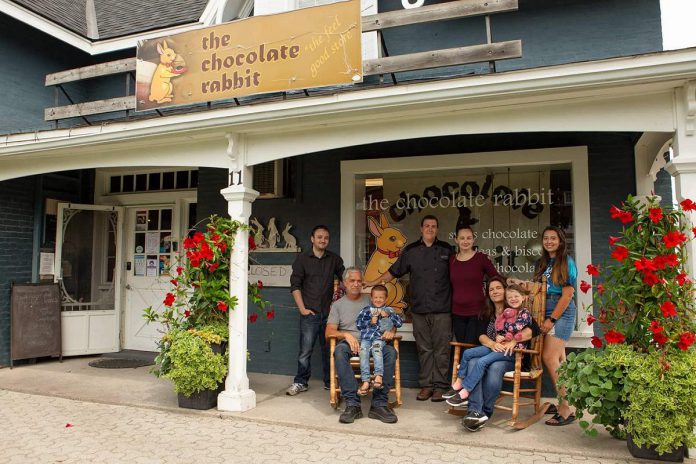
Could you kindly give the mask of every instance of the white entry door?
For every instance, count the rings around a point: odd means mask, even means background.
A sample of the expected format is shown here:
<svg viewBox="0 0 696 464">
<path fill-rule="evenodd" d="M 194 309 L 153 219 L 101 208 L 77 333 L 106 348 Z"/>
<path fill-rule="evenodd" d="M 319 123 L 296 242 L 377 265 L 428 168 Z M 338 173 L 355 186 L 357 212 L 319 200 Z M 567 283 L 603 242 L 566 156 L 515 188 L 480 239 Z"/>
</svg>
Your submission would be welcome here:
<svg viewBox="0 0 696 464">
<path fill-rule="evenodd" d="M 126 237 L 125 272 L 124 343 L 125 349 L 157 351 L 156 341 L 162 336 L 162 327 L 155 323 L 147 324 L 143 316 L 145 308 L 151 307 L 157 311 L 162 311 L 166 293 L 172 289 L 171 278 L 169 269 L 176 251 L 172 248 L 177 243 L 176 238 L 179 225 L 176 205 L 129 207 L 127 210 L 125 232 Z"/>
<path fill-rule="evenodd" d="M 105 353 L 119 351 L 120 301 L 120 287 L 122 220 L 122 208 L 110 206 L 58 203 L 54 268 L 54 280 L 60 285 L 61 294 L 62 354 L 66 356 Z"/>
</svg>

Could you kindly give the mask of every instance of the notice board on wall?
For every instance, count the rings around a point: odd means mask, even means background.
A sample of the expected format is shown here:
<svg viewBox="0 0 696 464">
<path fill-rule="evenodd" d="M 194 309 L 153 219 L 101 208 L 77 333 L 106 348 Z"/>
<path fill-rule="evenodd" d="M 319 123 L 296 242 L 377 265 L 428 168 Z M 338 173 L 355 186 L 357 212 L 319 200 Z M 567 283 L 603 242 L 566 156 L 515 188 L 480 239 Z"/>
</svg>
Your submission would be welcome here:
<svg viewBox="0 0 696 464">
<path fill-rule="evenodd" d="M 12 284 L 11 297 L 11 365 L 14 360 L 52 356 L 62 357 L 61 346 L 61 321 L 60 292 L 58 284 L 52 283 L 35 284 L 31 283 Z"/>
</svg>

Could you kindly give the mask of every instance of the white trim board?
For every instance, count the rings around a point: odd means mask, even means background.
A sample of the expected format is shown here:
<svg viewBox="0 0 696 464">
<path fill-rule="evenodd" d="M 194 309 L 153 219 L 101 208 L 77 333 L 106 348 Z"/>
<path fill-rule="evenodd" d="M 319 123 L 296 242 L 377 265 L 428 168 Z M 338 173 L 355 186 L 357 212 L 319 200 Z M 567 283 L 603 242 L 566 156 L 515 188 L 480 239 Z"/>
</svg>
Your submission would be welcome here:
<svg viewBox="0 0 696 464">
<path fill-rule="evenodd" d="M 355 235 L 355 176 L 361 174 L 372 174 L 402 172 L 418 172 L 437 171 L 445 169 L 460 169 L 556 165 L 561 164 L 570 165 L 573 200 L 573 218 L 575 238 L 575 259 L 578 267 L 579 279 L 584 278 L 584 269 L 592 262 L 589 178 L 587 147 L 565 147 L 561 148 L 488 152 L 396 158 L 342 161 L 341 168 L 340 255 L 344 258 L 346 266 L 354 265 Z M 577 296 L 578 309 L 577 328 L 568 346 L 575 347 L 589 347 L 589 339 L 593 334 L 592 328 L 586 325 L 583 308 L 592 304 L 592 296 L 578 291 Z"/>
</svg>

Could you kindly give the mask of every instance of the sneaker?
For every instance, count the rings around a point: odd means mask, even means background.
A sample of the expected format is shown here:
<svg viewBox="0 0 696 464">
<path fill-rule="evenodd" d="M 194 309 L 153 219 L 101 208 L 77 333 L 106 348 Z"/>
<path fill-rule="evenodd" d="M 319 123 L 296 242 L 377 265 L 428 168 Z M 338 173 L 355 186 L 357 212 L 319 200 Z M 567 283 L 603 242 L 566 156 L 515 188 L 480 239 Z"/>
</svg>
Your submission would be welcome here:
<svg viewBox="0 0 696 464">
<path fill-rule="evenodd" d="M 330 388 L 330 384 L 324 384 L 324 390 L 328 390 L 326 391 L 330 390 L 331 386 Z"/>
<path fill-rule="evenodd" d="M 442 398 L 447 399 L 449 399 L 459 395 L 459 393 L 461 390 L 461 388 L 459 389 L 450 388 L 448 391 L 442 394 Z"/>
<path fill-rule="evenodd" d="M 479 431 L 485 426 L 486 422 L 481 422 L 477 424 L 472 426 L 464 426 L 465 429 L 470 432 L 475 432 Z"/>
<path fill-rule="evenodd" d="M 468 398 L 466 399 L 462 399 L 459 394 L 456 394 L 456 395 L 446 400 L 447 404 L 453 407 L 463 407 L 468 405 Z"/>
<path fill-rule="evenodd" d="M 391 409 L 385 406 L 372 406 L 368 414 L 369 418 L 380 420 L 384 423 L 395 423 L 399 420 Z"/>
<path fill-rule="evenodd" d="M 290 385 L 290 386 L 286 391 L 286 395 L 293 396 L 294 396 L 302 392 L 304 392 L 308 390 L 308 386 L 303 384 L 298 383 L 294 383 Z"/>
<path fill-rule="evenodd" d="M 363 417 L 362 409 L 358 406 L 354 406 L 348 405 L 339 418 L 339 422 L 347 424 L 353 423 L 355 419 L 358 419 Z"/>
<path fill-rule="evenodd" d="M 476 431 L 485 425 L 488 420 L 488 416 L 480 412 L 472 411 L 467 416 L 462 419 L 462 423 L 467 430 L 472 431 Z"/>
</svg>

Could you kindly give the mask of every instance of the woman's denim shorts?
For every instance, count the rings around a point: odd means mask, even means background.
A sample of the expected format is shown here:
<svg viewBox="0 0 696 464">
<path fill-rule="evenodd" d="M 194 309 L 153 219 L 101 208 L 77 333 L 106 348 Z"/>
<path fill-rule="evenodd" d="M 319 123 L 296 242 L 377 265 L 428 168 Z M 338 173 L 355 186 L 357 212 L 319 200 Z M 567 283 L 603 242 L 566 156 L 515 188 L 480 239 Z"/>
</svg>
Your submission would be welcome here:
<svg viewBox="0 0 696 464">
<path fill-rule="evenodd" d="M 575 301 L 571 300 L 569 304 L 561 316 L 555 324 L 553 329 L 549 334 L 557 338 L 565 341 L 569 340 L 575 327 L 576 317 L 576 308 Z M 545 317 L 548 318 L 552 313 L 561 295 L 549 294 L 546 300 L 546 310 Z"/>
</svg>

